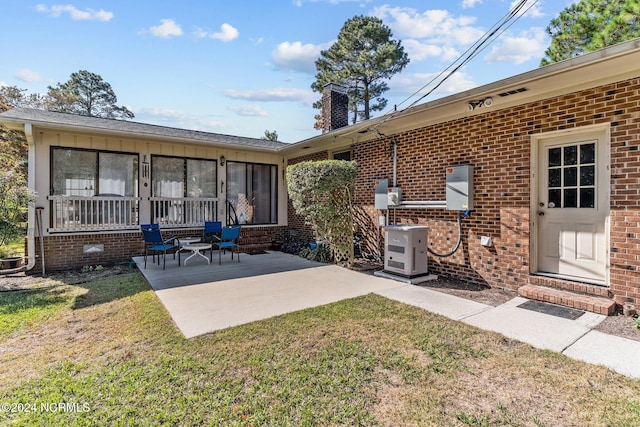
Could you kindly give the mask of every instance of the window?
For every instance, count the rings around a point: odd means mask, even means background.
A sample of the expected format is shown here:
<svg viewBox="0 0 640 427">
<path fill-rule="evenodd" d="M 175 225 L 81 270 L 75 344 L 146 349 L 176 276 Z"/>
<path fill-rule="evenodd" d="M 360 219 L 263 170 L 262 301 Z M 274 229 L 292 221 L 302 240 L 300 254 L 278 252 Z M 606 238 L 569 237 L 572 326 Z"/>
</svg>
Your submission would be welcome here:
<svg viewBox="0 0 640 427">
<path fill-rule="evenodd" d="M 79 196 L 115 196 L 138 197 L 138 154 L 132 154 L 105 152 L 53 147 L 52 152 L 52 172 L 50 195 Z"/>
<path fill-rule="evenodd" d="M 547 167 L 548 189 L 548 208 L 594 208 L 596 187 L 595 172 L 596 166 L 595 143 L 587 143 L 548 148 L 548 163 Z"/>
<path fill-rule="evenodd" d="M 277 166 L 273 165 L 246 163 L 228 161 L 227 166 L 227 199 L 234 209 L 239 224 L 277 224 Z"/>
<path fill-rule="evenodd" d="M 351 159 L 351 151 L 344 151 L 342 152 L 337 152 L 333 154 L 333 159 L 335 160 L 339 160 L 350 161 Z"/>
<path fill-rule="evenodd" d="M 158 156 L 152 156 L 153 197 L 166 197 L 181 198 L 185 197 L 196 198 L 213 198 L 217 197 L 216 175 L 217 175 L 216 160 L 205 160 Z"/>
</svg>

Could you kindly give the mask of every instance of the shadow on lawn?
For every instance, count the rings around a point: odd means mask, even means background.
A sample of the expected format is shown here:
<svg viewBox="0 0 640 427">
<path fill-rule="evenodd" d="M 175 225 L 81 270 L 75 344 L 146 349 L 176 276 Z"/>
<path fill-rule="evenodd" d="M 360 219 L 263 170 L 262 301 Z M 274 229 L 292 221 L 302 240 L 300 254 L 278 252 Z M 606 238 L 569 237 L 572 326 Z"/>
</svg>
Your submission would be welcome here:
<svg viewBox="0 0 640 427">
<path fill-rule="evenodd" d="M 96 305 L 103 304 L 131 296 L 144 291 L 149 290 L 149 286 L 136 269 L 127 267 L 111 267 L 98 274 L 90 275 L 79 281 L 70 280 L 67 284 L 82 287 L 88 291 L 76 296 L 72 309 L 80 309 Z"/>
<path fill-rule="evenodd" d="M 32 289 L 10 292 L 4 292 L 0 294 L 0 314 L 5 315 L 13 315 L 22 311 L 34 309 L 44 309 L 50 306 L 61 304 L 68 300 L 68 295 L 64 295 L 67 291 L 59 287 L 47 287 L 49 288 Z"/>
</svg>

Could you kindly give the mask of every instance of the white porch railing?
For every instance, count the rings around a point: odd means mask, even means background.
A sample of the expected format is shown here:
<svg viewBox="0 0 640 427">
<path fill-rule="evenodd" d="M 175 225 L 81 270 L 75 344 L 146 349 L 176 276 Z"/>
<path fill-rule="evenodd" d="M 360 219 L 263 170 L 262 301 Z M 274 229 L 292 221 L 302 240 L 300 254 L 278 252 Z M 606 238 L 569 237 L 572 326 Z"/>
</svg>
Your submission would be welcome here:
<svg viewBox="0 0 640 427">
<path fill-rule="evenodd" d="M 217 217 L 217 198 L 181 198 L 151 197 L 149 199 L 151 203 L 151 222 L 167 227 L 202 227 L 205 221 L 215 221 Z"/>
<path fill-rule="evenodd" d="M 140 198 L 136 197 L 115 197 L 97 196 L 93 197 L 77 196 L 47 196 L 51 206 L 51 222 L 49 232 L 96 231 L 107 230 L 130 229 L 138 227 L 138 209 Z"/>
</svg>

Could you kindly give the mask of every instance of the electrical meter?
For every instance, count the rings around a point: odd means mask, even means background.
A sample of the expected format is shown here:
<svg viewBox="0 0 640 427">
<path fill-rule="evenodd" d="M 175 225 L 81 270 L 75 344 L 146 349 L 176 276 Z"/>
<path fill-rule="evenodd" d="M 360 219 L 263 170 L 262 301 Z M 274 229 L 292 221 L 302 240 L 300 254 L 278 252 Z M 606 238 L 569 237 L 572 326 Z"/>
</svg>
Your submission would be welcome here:
<svg viewBox="0 0 640 427">
<path fill-rule="evenodd" d="M 387 192 L 388 198 L 388 205 L 391 206 L 400 206 L 402 199 L 401 188 L 399 187 L 389 187 Z"/>
</svg>

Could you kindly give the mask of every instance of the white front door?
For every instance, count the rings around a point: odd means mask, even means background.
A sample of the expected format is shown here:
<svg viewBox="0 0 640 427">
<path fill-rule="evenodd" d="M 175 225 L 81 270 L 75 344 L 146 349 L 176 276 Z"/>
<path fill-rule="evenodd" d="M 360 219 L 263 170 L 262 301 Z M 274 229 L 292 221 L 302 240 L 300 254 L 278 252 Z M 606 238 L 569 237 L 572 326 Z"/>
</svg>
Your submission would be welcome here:
<svg viewBox="0 0 640 427">
<path fill-rule="evenodd" d="M 607 239 L 606 226 L 609 208 L 608 187 L 608 162 L 606 137 L 604 133 L 587 134 L 544 139 L 539 140 L 538 153 L 537 193 L 538 198 L 534 212 L 537 232 L 537 270 L 541 273 L 547 273 L 605 284 L 607 258 Z"/>
</svg>

